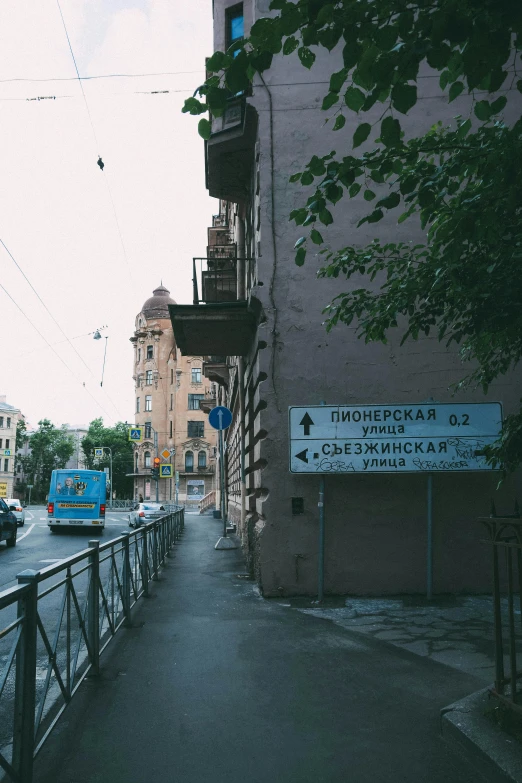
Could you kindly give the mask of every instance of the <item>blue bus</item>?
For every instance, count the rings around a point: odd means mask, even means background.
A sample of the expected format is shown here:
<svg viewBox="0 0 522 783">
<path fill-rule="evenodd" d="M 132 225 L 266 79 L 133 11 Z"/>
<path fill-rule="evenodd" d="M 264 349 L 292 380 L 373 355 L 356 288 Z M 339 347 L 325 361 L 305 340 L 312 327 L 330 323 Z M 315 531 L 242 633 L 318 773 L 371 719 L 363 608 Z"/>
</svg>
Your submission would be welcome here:
<svg viewBox="0 0 522 783">
<path fill-rule="evenodd" d="M 107 483 L 106 474 L 100 471 L 88 470 L 61 469 L 52 471 L 48 501 L 48 525 L 51 531 L 71 526 L 94 527 L 98 529 L 103 529 L 105 525 Z"/>
</svg>

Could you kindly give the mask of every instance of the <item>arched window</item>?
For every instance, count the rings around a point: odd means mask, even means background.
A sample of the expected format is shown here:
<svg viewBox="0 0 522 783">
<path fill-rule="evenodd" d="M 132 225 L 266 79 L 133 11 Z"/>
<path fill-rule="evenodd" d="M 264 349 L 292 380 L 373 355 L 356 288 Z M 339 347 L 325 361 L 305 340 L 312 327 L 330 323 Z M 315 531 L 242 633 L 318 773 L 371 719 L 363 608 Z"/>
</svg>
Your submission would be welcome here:
<svg viewBox="0 0 522 783">
<path fill-rule="evenodd" d="M 192 451 L 187 451 L 185 455 L 185 471 L 188 472 L 192 472 L 194 467 L 194 456 Z"/>
<path fill-rule="evenodd" d="M 136 472 L 138 471 L 139 463 L 139 454 L 137 450 L 135 453 L 135 464 Z"/>
<path fill-rule="evenodd" d="M 198 467 L 201 468 L 206 468 L 206 452 L 201 450 L 198 454 Z"/>
<path fill-rule="evenodd" d="M 149 451 L 144 452 L 144 467 L 146 468 L 150 468 L 151 466 L 151 455 Z"/>
</svg>

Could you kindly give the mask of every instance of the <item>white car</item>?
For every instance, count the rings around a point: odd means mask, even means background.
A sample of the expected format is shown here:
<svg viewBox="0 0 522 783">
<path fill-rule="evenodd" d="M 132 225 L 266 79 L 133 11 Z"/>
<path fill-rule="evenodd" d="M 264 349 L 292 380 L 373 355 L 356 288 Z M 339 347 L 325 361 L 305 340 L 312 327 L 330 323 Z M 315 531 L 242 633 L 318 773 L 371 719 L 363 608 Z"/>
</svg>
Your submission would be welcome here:
<svg viewBox="0 0 522 783">
<path fill-rule="evenodd" d="M 162 504 L 153 502 L 146 502 L 142 503 L 138 503 L 134 506 L 129 515 L 129 526 L 137 528 L 149 522 L 164 516 L 168 513 L 167 512 Z"/>
<path fill-rule="evenodd" d="M 24 526 L 25 522 L 25 510 L 22 506 L 20 500 L 15 498 L 11 498 L 6 500 L 7 504 L 12 512 L 15 516 L 17 521 L 17 526 Z"/>
</svg>

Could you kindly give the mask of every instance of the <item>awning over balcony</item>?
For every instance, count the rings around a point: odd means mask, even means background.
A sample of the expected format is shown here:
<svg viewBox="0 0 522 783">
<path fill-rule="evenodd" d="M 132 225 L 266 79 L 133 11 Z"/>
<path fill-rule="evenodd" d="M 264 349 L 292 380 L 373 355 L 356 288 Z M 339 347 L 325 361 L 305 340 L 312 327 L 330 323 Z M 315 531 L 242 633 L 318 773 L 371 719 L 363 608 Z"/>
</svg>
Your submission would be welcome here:
<svg viewBox="0 0 522 783">
<path fill-rule="evenodd" d="M 169 305 L 169 311 L 176 343 L 183 355 L 208 355 L 243 356 L 248 353 L 255 334 L 257 319 L 254 311 L 247 301 L 240 301 L 217 304 L 189 305 Z"/>
</svg>

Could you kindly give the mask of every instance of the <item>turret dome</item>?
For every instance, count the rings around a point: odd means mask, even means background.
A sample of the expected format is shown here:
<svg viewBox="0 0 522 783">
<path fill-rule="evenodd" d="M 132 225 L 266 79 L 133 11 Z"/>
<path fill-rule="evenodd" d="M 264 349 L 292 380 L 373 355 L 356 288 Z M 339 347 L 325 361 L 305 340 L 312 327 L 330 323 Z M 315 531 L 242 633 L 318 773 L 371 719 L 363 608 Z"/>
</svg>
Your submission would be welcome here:
<svg viewBox="0 0 522 783">
<path fill-rule="evenodd" d="M 170 291 L 162 284 L 153 291 L 153 296 L 147 299 L 142 307 L 142 311 L 144 314 L 146 319 L 157 318 L 169 318 L 168 305 L 177 303 L 170 297 Z"/>
</svg>

